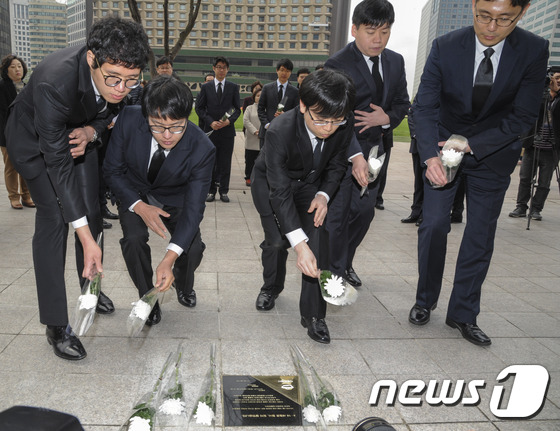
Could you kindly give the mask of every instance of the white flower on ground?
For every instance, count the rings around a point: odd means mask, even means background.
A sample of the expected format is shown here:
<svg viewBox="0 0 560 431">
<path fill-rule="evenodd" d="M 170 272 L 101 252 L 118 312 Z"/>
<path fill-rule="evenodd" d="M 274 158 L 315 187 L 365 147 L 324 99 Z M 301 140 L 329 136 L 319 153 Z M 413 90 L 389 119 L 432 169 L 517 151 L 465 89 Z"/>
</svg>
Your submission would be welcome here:
<svg viewBox="0 0 560 431">
<path fill-rule="evenodd" d="M 98 300 L 98 299 L 97 295 L 92 294 L 88 293 L 89 294 L 80 295 L 78 299 L 79 303 L 79 309 L 87 309 L 87 310 L 95 308 L 97 304 Z"/>
<path fill-rule="evenodd" d="M 159 408 L 159 412 L 168 415 L 178 415 L 182 414 L 185 410 L 185 403 L 179 399 L 168 399 L 162 403 L 162 404 Z"/>
<path fill-rule="evenodd" d="M 206 404 L 202 402 L 198 402 L 198 405 L 196 413 L 194 416 L 197 424 L 211 425 L 215 415 L 212 409 Z"/>
<path fill-rule="evenodd" d="M 328 407 L 323 410 L 323 417 L 327 423 L 330 422 L 337 422 L 341 416 L 342 412 L 341 406 L 337 406 L 333 405 Z"/>
<path fill-rule="evenodd" d="M 309 405 L 304 408 L 302 412 L 305 420 L 310 423 L 315 423 L 319 422 L 320 414 L 319 410 L 313 405 Z"/>
<path fill-rule="evenodd" d="M 326 280 L 324 288 L 331 297 L 338 297 L 344 293 L 344 288 L 343 279 L 333 274 L 330 278 Z"/>
<path fill-rule="evenodd" d="M 447 150 L 443 150 L 441 160 L 443 165 L 450 168 L 459 165 L 462 159 L 464 153 L 453 149 L 449 149 Z"/>
<path fill-rule="evenodd" d="M 141 300 L 138 301 L 133 303 L 132 302 L 133 308 L 131 312 L 131 316 L 136 316 L 139 318 L 143 320 L 147 320 L 151 311 L 151 308 L 149 304 Z"/>
<path fill-rule="evenodd" d="M 379 170 L 382 166 L 383 163 L 380 160 L 376 158 L 370 158 L 369 161 L 369 167 L 371 172 L 375 172 Z"/>
<path fill-rule="evenodd" d="M 135 417 L 130 418 L 129 422 L 128 431 L 151 431 L 151 429 L 150 420 L 135 416 Z"/>
</svg>

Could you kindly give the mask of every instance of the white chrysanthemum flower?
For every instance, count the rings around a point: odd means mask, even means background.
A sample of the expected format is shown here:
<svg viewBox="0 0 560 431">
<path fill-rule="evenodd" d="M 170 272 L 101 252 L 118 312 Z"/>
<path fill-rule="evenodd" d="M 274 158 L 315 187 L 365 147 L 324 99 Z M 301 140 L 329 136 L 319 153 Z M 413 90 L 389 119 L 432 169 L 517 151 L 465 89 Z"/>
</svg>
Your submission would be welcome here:
<svg viewBox="0 0 560 431">
<path fill-rule="evenodd" d="M 456 166 L 460 164 L 461 161 L 463 156 L 463 152 L 457 151 L 453 149 L 449 149 L 447 150 L 443 150 L 441 159 L 444 166 L 451 168 Z"/>
<path fill-rule="evenodd" d="M 141 319 L 143 320 L 147 320 L 151 311 L 151 308 L 149 304 L 141 300 L 138 301 L 133 303 L 132 302 L 133 308 L 131 314 L 132 317 L 136 316 Z"/>
<path fill-rule="evenodd" d="M 150 420 L 139 417 L 133 417 L 129 419 L 128 431 L 151 431 L 151 427 Z"/>
<path fill-rule="evenodd" d="M 318 409 L 314 406 L 312 405 L 307 405 L 302 411 L 305 420 L 310 423 L 316 423 L 318 422 L 320 417 L 320 413 Z"/>
<path fill-rule="evenodd" d="M 194 415 L 197 424 L 211 425 L 214 419 L 215 415 L 212 409 L 208 405 L 204 403 L 199 401 L 198 404 L 196 414 Z"/>
<path fill-rule="evenodd" d="M 91 294 L 89 293 L 84 295 L 80 295 L 78 299 L 79 303 L 79 309 L 87 309 L 87 310 L 95 308 L 97 304 L 98 300 L 98 299 L 97 295 Z"/>
<path fill-rule="evenodd" d="M 330 422 L 336 422 L 340 419 L 342 412 L 341 406 L 337 406 L 333 405 L 324 409 L 322 413 L 324 418 L 327 423 Z"/>
<path fill-rule="evenodd" d="M 369 162 L 369 167 L 371 172 L 376 172 L 380 170 L 382 166 L 382 162 L 379 159 L 375 158 L 370 158 L 368 164 Z"/>
<path fill-rule="evenodd" d="M 178 415 L 182 414 L 185 410 L 185 403 L 177 398 L 175 399 L 168 399 L 161 404 L 159 408 L 159 412 L 168 415 Z"/>
<path fill-rule="evenodd" d="M 333 274 L 331 277 L 326 280 L 324 287 L 326 291 L 330 296 L 335 298 L 341 296 L 344 292 L 344 288 L 343 279 Z"/>
<path fill-rule="evenodd" d="M 281 112 L 283 111 L 285 107 L 284 105 L 280 103 L 279 105 L 278 103 L 277 110 L 277 111 Z"/>
</svg>

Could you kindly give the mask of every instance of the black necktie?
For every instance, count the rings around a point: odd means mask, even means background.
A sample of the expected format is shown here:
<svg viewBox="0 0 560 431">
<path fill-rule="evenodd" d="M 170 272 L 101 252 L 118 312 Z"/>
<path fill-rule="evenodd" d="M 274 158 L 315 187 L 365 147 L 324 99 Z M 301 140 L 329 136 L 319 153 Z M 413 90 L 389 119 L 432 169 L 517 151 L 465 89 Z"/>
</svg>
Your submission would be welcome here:
<svg viewBox="0 0 560 431">
<path fill-rule="evenodd" d="M 102 97 L 100 95 L 96 103 L 97 107 L 97 112 L 101 112 L 105 110 L 107 105 L 107 103 L 105 99 Z"/>
<path fill-rule="evenodd" d="M 154 152 L 149 166 L 147 178 L 150 183 L 154 182 L 163 163 L 166 157 L 164 151 L 162 147 L 158 145 L 158 149 Z"/>
<path fill-rule="evenodd" d="M 383 95 L 383 81 L 380 74 L 379 69 L 379 56 L 371 57 L 369 58 L 373 63 L 372 72 L 372 76 L 375 84 L 376 90 L 376 96 L 373 101 L 375 105 L 380 105 Z"/>
<path fill-rule="evenodd" d="M 320 141 L 318 138 L 314 138 L 316 139 L 316 144 L 313 153 L 313 171 L 317 171 L 319 167 L 321 156 L 321 152 L 322 142 L 324 141 Z"/>
<path fill-rule="evenodd" d="M 278 102 L 281 103 L 283 96 L 283 85 L 280 85 L 278 91 Z"/>
<path fill-rule="evenodd" d="M 217 93 L 218 101 L 221 102 L 223 92 L 222 89 L 222 83 L 220 82 L 219 81 L 218 86 Z"/>
<path fill-rule="evenodd" d="M 493 67 L 491 57 L 494 52 L 493 48 L 487 48 L 484 52 L 484 58 L 481 62 L 476 73 L 472 96 L 472 111 L 475 117 L 478 115 L 482 109 L 491 90 L 493 82 Z"/>
</svg>

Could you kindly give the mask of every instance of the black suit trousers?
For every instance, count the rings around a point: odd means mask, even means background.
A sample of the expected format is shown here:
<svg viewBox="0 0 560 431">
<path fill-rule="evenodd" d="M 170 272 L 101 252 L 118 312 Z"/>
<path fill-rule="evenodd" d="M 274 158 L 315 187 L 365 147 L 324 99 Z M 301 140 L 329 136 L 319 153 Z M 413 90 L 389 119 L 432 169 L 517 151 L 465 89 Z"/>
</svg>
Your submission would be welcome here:
<svg viewBox="0 0 560 431">
<path fill-rule="evenodd" d="M 119 218 L 123 233 L 123 237 L 120 241 L 122 253 L 130 276 L 138 290 L 140 298 L 154 287 L 153 282 L 153 272 L 151 258 L 151 250 L 148 244 L 149 236 L 148 228 L 139 215 L 119 206 Z M 193 290 L 194 282 L 194 274 L 201 262 L 205 246 L 201 238 L 200 230 L 198 230 L 189 248 L 184 250 L 175 262 L 173 270 L 176 288 L 187 295 Z M 173 234 L 182 211 L 180 208 L 165 206 L 162 209 L 170 214 L 170 218 L 160 217 L 170 233 Z"/>
<path fill-rule="evenodd" d="M 420 157 L 418 153 L 411 153 L 412 158 L 414 177 L 414 183 L 413 202 L 411 206 L 411 216 L 416 217 L 420 217 L 422 214 L 422 208 L 424 197 L 424 189 L 423 168 L 422 163 Z"/>
<path fill-rule="evenodd" d="M 256 208 L 260 215 L 265 238 L 261 244 L 262 254 L 263 276 L 264 284 L 261 291 L 277 295 L 283 290 L 286 272 L 286 262 L 290 245 L 286 238 L 281 232 L 269 201 L 269 191 L 265 178 L 260 178 L 256 181 L 253 180 L 251 190 Z M 316 228 L 313 222 L 314 214 L 306 213 L 317 191 L 316 185 L 299 181 L 293 183 L 292 189 L 294 202 L 304 231 L 309 239 L 308 244 L 316 258 L 320 269 L 328 269 L 328 235 L 323 226 Z M 317 279 L 302 274 L 302 281 L 299 306 L 301 316 L 310 317 L 324 318 L 326 314 L 326 303 L 322 297 Z"/>
<path fill-rule="evenodd" d="M 214 136 L 215 132 L 210 137 L 216 148 L 216 155 L 213 173 L 209 193 L 216 195 L 219 186 L 219 191 L 221 195 L 229 193 L 229 186 L 231 173 L 232 155 L 233 155 L 234 143 L 235 137 L 230 137 Z"/>
<path fill-rule="evenodd" d="M 462 167 L 462 179 L 465 185 L 467 201 L 467 220 L 457 259 L 453 287 L 446 316 L 456 321 L 466 323 L 475 323 L 480 310 L 481 288 L 488 271 L 493 251 L 497 222 L 510 180 L 510 176 L 501 176 L 487 168 L 484 164 L 478 163 L 471 155 L 465 155 Z M 450 230 L 450 212 L 458 185 L 458 180 L 442 188 L 435 189 L 425 180 L 424 194 L 423 221 L 418 231 L 418 256 L 419 274 L 416 301 L 422 307 L 429 308 L 438 301 L 441 289 L 446 256 L 447 236 Z"/>
</svg>

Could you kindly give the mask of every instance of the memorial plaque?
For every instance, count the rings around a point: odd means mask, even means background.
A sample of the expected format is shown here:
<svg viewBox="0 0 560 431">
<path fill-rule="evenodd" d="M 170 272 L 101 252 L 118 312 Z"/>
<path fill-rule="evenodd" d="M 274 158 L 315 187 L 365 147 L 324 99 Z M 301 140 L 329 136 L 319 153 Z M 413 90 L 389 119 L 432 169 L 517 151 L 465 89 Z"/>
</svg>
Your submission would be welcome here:
<svg viewBox="0 0 560 431">
<path fill-rule="evenodd" d="M 301 407 L 299 403 L 299 390 L 297 376 L 233 376 L 223 375 L 222 380 L 224 416 L 224 426 L 302 426 L 302 421 Z"/>
</svg>

